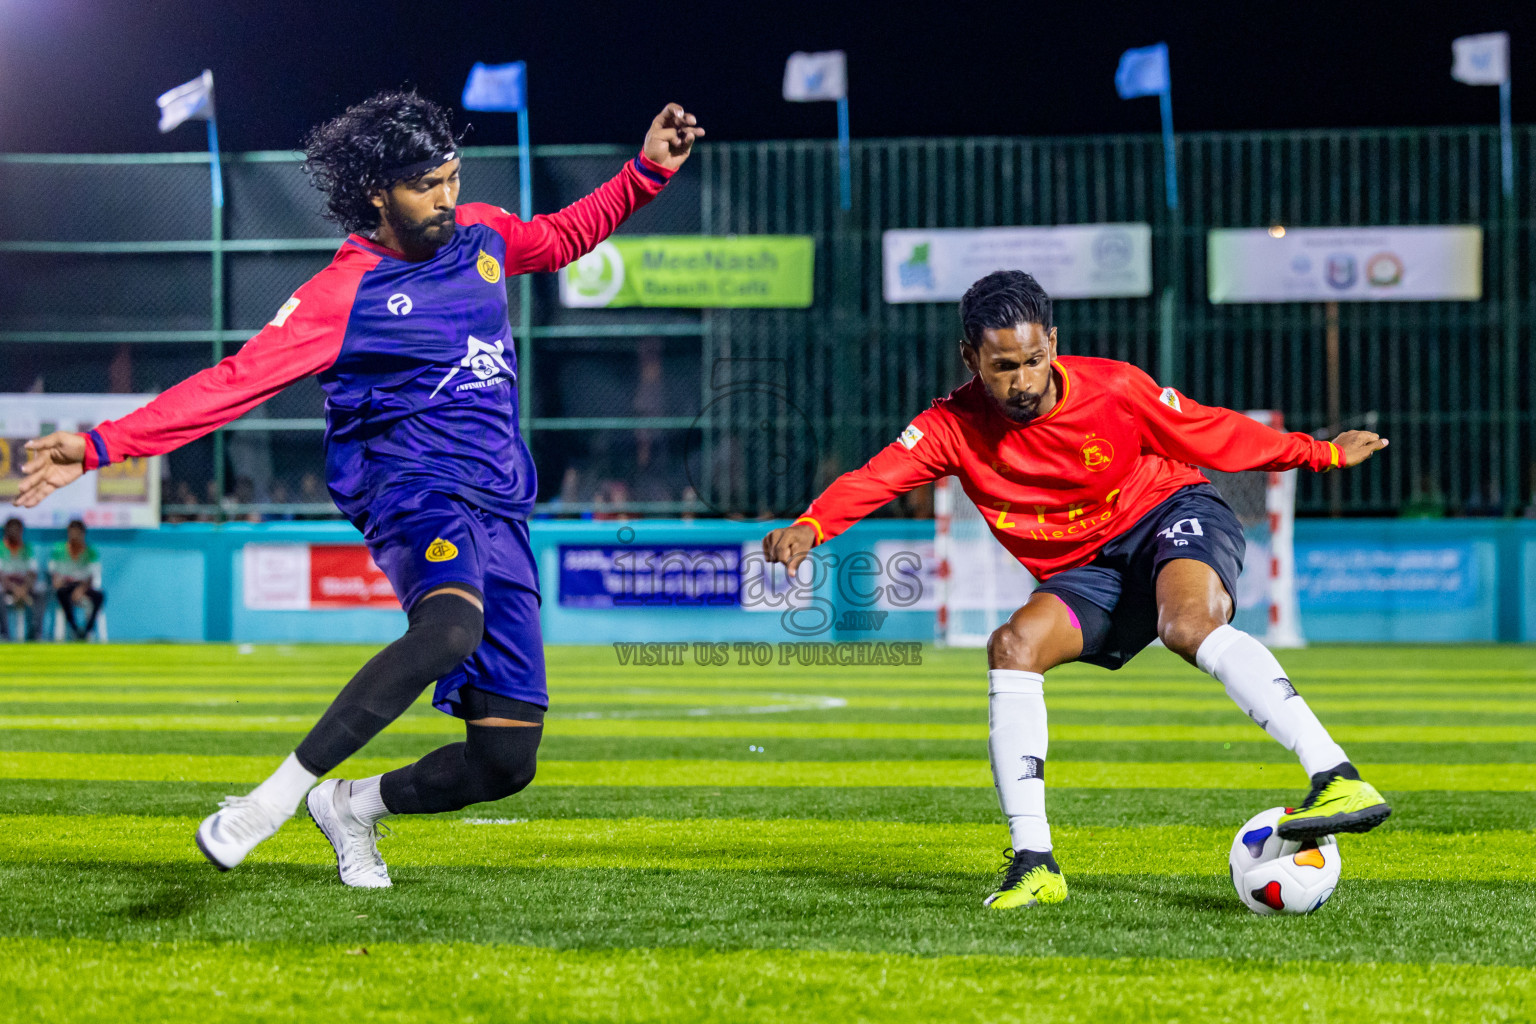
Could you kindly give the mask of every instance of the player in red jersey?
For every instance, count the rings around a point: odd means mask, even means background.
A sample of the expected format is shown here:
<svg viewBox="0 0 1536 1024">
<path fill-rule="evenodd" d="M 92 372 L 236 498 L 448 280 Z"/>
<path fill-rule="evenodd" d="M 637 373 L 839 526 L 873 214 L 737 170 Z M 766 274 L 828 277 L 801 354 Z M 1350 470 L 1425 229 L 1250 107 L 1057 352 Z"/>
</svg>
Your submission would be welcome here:
<svg viewBox="0 0 1536 1024">
<path fill-rule="evenodd" d="M 1074 660 L 1116 669 L 1155 639 L 1222 682 L 1233 700 L 1272 737 L 1297 754 L 1313 786 L 1301 805 L 1281 818 L 1279 833 L 1301 841 L 1342 831 L 1367 832 L 1391 814 L 1387 803 L 1357 773 L 1262 642 L 1230 626 L 1245 543 L 1237 516 L 1195 466 L 1223 471 L 1307 469 L 1323 471 L 1357 465 L 1389 443 L 1373 432 L 1349 431 L 1330 442 L 1276 431 L 1238 412 L 1200 405 L 1126 362 L 1058 355 L 1050 298 L 1028 273 L 1001 270 L 977 281 L 961 301 L 961 357 L 974 378 L 920 414 L 896 440 L 859 469 L 836 479 L 794 524 L 764 537 L 765 556 L 794 572 L 810 551 L 898 495 L 947 475 L 956 475 L 1002 545 L 1043 582 L 1027 602 L 989 640 L 990 753 L 996 785 L 1013 841 L 1001 886 L 984 904 L 999 909 L 1066 900 L 1067 886 L 1053 856 L 1043 802 L 1047 735 L 1043 673 Z"/>
</svg>

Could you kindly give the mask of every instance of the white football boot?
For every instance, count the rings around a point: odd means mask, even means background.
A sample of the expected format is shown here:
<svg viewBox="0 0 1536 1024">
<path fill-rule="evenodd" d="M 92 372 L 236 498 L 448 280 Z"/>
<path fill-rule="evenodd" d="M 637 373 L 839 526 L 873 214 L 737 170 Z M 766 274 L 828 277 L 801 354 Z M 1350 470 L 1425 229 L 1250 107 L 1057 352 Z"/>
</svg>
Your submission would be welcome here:
<svg viewBox="0 0 1536 1024">
<path fill-rule="evenodd" d="M 337 854 L 339 879 L 348 886 L 367 888 L 391 887 L 392 883 L 386 866 L 377 848 L 378 825 L 364 825 L 352 813 L 350 807 L 350 784 L 347 780 L 329 779 L 312 789 L 306 799 L 308 810 L 316 825 L 330 842 Z"/>
<path fill-rule="evenodd" d="M 251 796 L 230 796 L 220 802 L 220 810 L 204 819 L 195 835 L 197 846 L 207 859 L 222 872 L 239 865 L 255 846 L 275 833 L 292 815 L 283 815 Z"/>
</svg>

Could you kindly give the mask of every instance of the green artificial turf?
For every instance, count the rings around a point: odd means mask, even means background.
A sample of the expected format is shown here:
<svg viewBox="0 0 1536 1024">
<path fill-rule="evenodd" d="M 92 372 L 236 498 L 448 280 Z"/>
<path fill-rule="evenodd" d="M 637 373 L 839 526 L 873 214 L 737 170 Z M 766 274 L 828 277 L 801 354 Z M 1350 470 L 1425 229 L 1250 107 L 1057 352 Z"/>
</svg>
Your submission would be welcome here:
<svg viewBox="0 0 1536 1024">
<path fill-rule="evenodd" d="M 1375 834 L 1340 837 L 1344 878 L 1330 903 L 1309 918 L 1256 918 L 1239 905 L 1227 876 L 1226 853 L 1237 825 L 1262 808 L 1299 800 L 1307 782 L 1293 760 L 1229 705 L 1217 684 L 1158 649 L 1116 674 L 1077 666 L 1052 673 L 1046 686 L 1052 733 L 1048 810 L 1073 899 L 1061 906 L 997 914 L 980 909 L 1006 842 L 986 762 L 985 662 L 979 651 L 924 651 L 922 665 L 891 667 L 622 667 L 611 648 L 550 649 L 551 708 L 537 781 L 523 795 L 448 815 L 398 820 L 382 847 L 397 885 L 378 892 L 340 886 L 328 845 L 302 813 L 232 873 L 212 871 L 191 843 L 191 831 L 224 793 L 244 791 L 283 758 L 341 684 L 373 652 L 359 647 L 42 646 L 5 647 L 0 677 L 0 1017 L 30 1021 L 290 1020 L 493 1021 L 1115 1021 L 1295 1018 L 1312 1021 L 1536 1020 L 1536 657 L 1528 648 L 1332 648 L 1281 653 L 1289 674 L 1396 811 Z M 347 777 L 400 765 L 463 731 L 422 702 L 338 772 Z"/>
</svg>

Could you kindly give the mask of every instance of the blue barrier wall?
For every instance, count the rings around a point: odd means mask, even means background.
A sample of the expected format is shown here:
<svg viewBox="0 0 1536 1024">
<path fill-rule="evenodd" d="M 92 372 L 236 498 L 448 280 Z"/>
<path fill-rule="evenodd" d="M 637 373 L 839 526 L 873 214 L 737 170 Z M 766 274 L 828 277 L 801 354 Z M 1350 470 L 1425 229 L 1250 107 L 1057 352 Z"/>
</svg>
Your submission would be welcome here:
<svg viewBox="0 0 1536 1024">
<path fill-rule="evenodd" d="M 1302 520 L 1297 523 L 1298 586 L 1304 633 L 1313 641 L 1418 642 L 1536 641 L 1536 522 L 1510 520 Z M 361 541 L 355 529 L 341 523 L 173 524 L 154 531 L 92 530 L 91 541 L 101 551 L 111 637 L 116 640 L 384 643 L 404 631 L 403 613 L 379 610 L 255 611 L 244 608 L 242 552 L 245 543 L 345 543 Z M 728 607 L 562 608 L 557 596 L 561 544 L 608 545 L 738 544 L 757 540 L 774 524 L 715 521 L 644 520 L 635 522 L 536 521 L 531 529 L 545 595 L 541 616 L 547 642 L 558 644 L 604 643 L 627 640 L 707 640 L 780 641 L 792 638 L 779 614 Z M 813 635 L 820 640 L 931 640 L 933 615 L 925 611 L 892 611 L 876 632 L 839 630 L 844 611 L 869 605 L 849 598 L 847 584 L 827 573 L 812 588 L 835 625 Z M 872 519 L 817 550 L 842 560 L 881 541 L 919 542 L 932 540 L 931 521 Z M 55 531 L 33 530 L 30 539 L 43 549 L 62 537 Z"/>
</svg>

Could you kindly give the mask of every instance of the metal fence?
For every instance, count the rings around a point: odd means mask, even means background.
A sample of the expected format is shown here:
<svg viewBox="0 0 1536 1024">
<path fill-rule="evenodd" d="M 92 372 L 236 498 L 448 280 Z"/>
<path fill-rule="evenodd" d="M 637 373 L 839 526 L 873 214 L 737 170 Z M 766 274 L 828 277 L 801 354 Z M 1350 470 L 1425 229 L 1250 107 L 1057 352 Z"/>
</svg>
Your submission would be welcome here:
<svg viewBox="0 0 1536 1024">
<path fill-rule="evenodd" d="M 528 436 L 540 469 L 539 507 L 549 512 L 634 511 L 755 516 L 796 512 L 831 475 L 862 463 L 931 400 L 962 381 L 954 304 L 887 305 L 881 301 L 881 231 L 899 227 L 955 227 L 1145 221 L 1154 228 L 1154 289 L 1150 298 L 1060 301 L 1057 314 L 1063 352 L 1129 359 L 1206 403 L 1282 410 L 1293 430 L 1370 424 L 1395 440 L 1390 454 L 1350 474 L 1304 475 L 1298 498 L 1302 512 L 1514 514 L 1531 503 L 1536 446 L 1536 390 L 1531 357 L 1533 161 L 1536 131 L 1516 130 L 1516 196 L 1501 193 L 1497 132 L 1488 128 L 1183 135 L 1178 139 L 1182 208 L 1164 208 L 1160 140 L 1151 136 L 871 140 L 853 144 L 853 209 L 839 209 L 835 143 L 818 141 L 710 144 L 625 233 L 807 233 L 816 239 L 815 304 L 807 310 L 578 310 L 561 308 L 552 274 L 520 278 L 509 286 Z M 0 391 L 157 391 L 227 353 L 257 330 L 289 294 L 327 261 L 339 241 L 291 152 L 227 156 L 225 213 L 211 219 L 204 154 L 85 156 L 0 154 Z M 1293 227 L 1477 223 L 1485 237 L 1483 300 L 1457 303 L 1210 305 L 1205 296 L 1207 230 L 1279 223 Z M 323 515 L 320 389 L 309 381 L 167 460 L 165 492 L 171 515 Z M 617 170 L 628 147 L 534 147 L 534 208 L 550 210 L 577 199 Z M 515 146 L 466 150 L 463 195 L 515 208 L 518 196 Z M 900 506 L 922 514 L 921 494 Z"/>
</svg>

